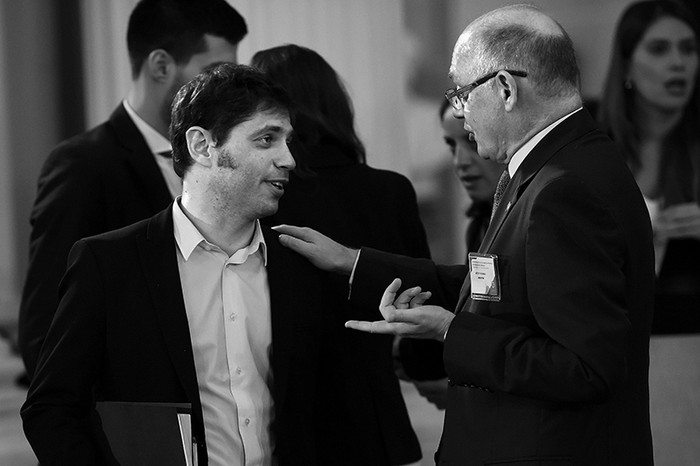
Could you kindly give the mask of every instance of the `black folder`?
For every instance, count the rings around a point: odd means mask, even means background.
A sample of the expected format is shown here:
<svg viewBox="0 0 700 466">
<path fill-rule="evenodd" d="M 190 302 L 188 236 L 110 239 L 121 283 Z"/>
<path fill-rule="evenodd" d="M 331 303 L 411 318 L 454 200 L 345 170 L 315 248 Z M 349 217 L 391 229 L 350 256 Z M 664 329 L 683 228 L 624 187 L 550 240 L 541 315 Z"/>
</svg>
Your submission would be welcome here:
<svg viewBox="0 0 700 466">
<path fill-rule="evenodd" d="M 97 402 L 96 408 L 101 420 L 103 430 L 113 454 L 121 466 L 197 466 L 196 447 L 193 442 L 191 426 L 191 405 L 187 403 L 157 403 L 111 402 Z"/>
</svg>

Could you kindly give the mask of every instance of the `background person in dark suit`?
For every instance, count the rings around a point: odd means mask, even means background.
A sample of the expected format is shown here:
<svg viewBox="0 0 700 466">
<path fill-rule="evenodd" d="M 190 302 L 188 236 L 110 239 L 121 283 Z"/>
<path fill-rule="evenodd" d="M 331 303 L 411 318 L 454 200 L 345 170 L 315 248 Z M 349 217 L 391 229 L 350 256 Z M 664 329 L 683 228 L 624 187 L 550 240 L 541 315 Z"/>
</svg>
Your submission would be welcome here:
<svg viewBox="0 0 700 466">
<path fill-rule="evenodd" d="M 319 271 L 298 255 L 278 245 L 275 233 L 260 225 L 258 218 L 274 213 L 295 163 L 287 146 L 292 131 L 287 94 L 254 69 L 240 65 L 222 64 L 201 74 L 182 88 L 174 100 L 171 130 L 175 171 L 183 177 L 183 194 L 173 204 L 151 218 L 119 230 L 80 240 L 72 249 L 56 316 L 49 330 L 22 414 L 26 436 L 42 464 L 107 464 L 111 458 L 100 446 L 100 434 L 89 424 L 95 401 L 187 402 L 193 405 L 193 432 L 198 441 L 200 465 L 357 465 L 362 446 L 335 428 L 334 418 L 347 419 L 346 405 L 327 360 L 331 345 L 337 345 L 330 328 L 334 322 L 324 305 Z"/>
<path fill-rule="evenodd" d="M 425 231 L 418 214 L 416 195 L 410 182 L 400 174 L 370 167 L 365 162 L 365 148 L 355 132 L 352 104 L 340 78 L 332 67 L 315 51 L 295 45 L 286 45 L 257 52 L 250 63 L 287 90 L 295 106 L 294 138 L 291 147 L 300 169 L 290 176 L 290 183 L 276 213 L 263 221 L 271 226 L 286 223 L 307 225 L 348 245 L 372 247 L 414 257 L 430 257 Z M 373 316 L 376 307 L 351 309 L 347 300 L 347 284 L 345 278 L 329 273 L 324 287 L 327 297 L 324 303 L 326 308 L 336 310 L 332 314 L 337 322 L 338 353 L 333 356 L 335 363 L 351 376 L 345 377 L 348 401 L 357 415 L 355 420 L 338 419 L 338 422 L 354 424 L 358 431 L 358 444 L 366 455 L 361 465 L 403 464 L 418 461 L 421 456 L 420 446 L 411 425 L 394 370 L 392 354 L 392 336 L 377 338 L 349 331 L 343 327 L 343 322 L 360 311 Z"/>
<path fill-rule="evenodd" d="M 173 172 L 171 159 L 157 154 L 171 152 L 167 136 L 170 103 L 177 90 L 205 67 L 216 62 L 236 62 L 237 44 L 248 32 L 243 18 L 223 0 L 206 0 L 195 2 L 184 0 L 143 0 L 134 8 L 129 21 L 127 39 L 132 69 L 133 83 L 128 95 L 106 122 L 85 133 L 63 142 L 52 151 L 41 170 L 36 199 L 31 213 L 30 260 L 19 313 L 18 344 L 29 377 L 34 372 L 39 352 L 57 306 L 59 281 L 65 270 L 68 253 L 74 242 L 81 238 L 125 226 L 148 217 L 165 208 L 180 191 L 180 178 Z"/>
<path fill-rule="evenodd" d="M 399 294 L 401 280 L 392 281 L 379 304 L 385 320 L 347 323 L 349 327 L 376 333 L 392 333 L 444 340 L 444 363 L 450 381 L 443 433 L 436 459 L 441 464 L 479 465 L 495 463 L 511 464 L 652 465 L 653 461 L 648 402 L 648 353 L 653 297 L 653 247 L 649 218 L 636 182 L 616 148 L 581 106 L 577 67 L 572 42 L 560 25 L 533 6 L 519 5 L 497 9 L 478 18 L 465 29 L 454 48 L 450 76 L 458 87 L 445 93 L 477 143 L 479 155 L 506 164 L 511 180 L 503 191 L 478 255 L 470 259 L 471 277 L 464 266 L 448 267 L 362 248 L 352 279 L 352 300 L 376 303 L 385 284 L 399 276 L 408 288 Z M 357 254 L 311 231 L 286 227 L 280 241 L 308 255 L 315 264 L 350 274 Z M 494 287 L 481 285 L 490 274 L 501 281 Z M 422 305 L 432 292 L 433 305 Z"/>
</svg>

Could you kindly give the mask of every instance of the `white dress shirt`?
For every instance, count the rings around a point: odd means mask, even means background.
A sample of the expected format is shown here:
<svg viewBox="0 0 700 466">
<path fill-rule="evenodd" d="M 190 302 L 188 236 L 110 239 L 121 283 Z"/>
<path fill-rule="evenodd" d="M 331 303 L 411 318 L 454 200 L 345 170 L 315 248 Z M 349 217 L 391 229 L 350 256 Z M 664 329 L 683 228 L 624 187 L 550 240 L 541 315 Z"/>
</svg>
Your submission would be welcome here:
<svg viewBox="0 0 700 466">
<path fill-rule="evenodd" d="M 157 131 L 138 115 L 125 98 L 123 105 L 126 111 L 144 138 L 163 176 L 169 191 L 173 199 L 180 195 L 182 191 L 182 183 L 181 179 L 174 171 L 172 160 L 170 157 L 165 157 L 158 154 L 164 152 L 171 152 L 172 148 L 170 141 L 164 136 Z"/>
<path fill-rule="evenodd" d="M 244 466 L 270 465 L 273 442 L 269 430 L 273 414 L 271 391 L 272 375 L 270 365 L 270 352 L 272 343 L 269 288 L 266 271 L 266 248 L 259 222 L 256 223 L 254 236 L 249 245 L 235 252 L 231 257 L 217 246 L 207 242 L 181 208 L 179 197 L 173 205 L 174 234 L 177 245 L 177 257 L 191 339 L 204 419 L 209 462 L 213 466 Z"/>
</svg>

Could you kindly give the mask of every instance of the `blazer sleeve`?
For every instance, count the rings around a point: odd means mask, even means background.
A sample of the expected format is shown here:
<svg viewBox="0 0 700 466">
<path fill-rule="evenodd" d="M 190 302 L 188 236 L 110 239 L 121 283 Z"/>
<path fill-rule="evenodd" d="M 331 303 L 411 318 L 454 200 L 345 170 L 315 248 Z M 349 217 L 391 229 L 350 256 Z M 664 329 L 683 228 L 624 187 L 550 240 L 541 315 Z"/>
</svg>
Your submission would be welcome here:
<svg viewBox="0 0 700 466">
<path fill-rule="evenodd" d="M 71 252 L 70 265 L 61 284 L 61 300 L 54 320 L 48 332 L 29 391 L 21 412 L 25 434 L 42 465 L 75 465 L 104 464 L 106 460 L 100 457 L 100 440 L 95 434 L 96 430 L 92 426 L 95 418 L 93 393 L 104 354 L 104 323 L 102 296 L 103 286 L 98 265 L 87 244 L 81 240 Z"/>
<path fill-rule="evenodd" d="M 58 288 L 60 280 L 66 269 L 66 262 L 70 249 L 78 239 L 106 231 L 107 227 L 105 220 L 106 213 L 99 167 L 89 148 L 83 145 L 70 144 L 56 149 L 49 157 L 43 167 L 39 178 L 37 195 L 31 214 L 30 254 L 28 271 L 25 281 L 19 314 L 18 345 L 30 379 L 35 370 L 40 350 L 58 304 Z"/>
<path fill-rule="evenodd" d="M 399 220 L 400 236 L 405 243 L 404 248 L 405 254 L 415 258 L 431 258 L 429 246 L 425 229 L 420 218 L 416 193 L 410 181 L 407 178 L 401 177 L 401 185 L 403 194 L 396 197 L 403 200 L 399 208 Z"/>
<path fill-rule="evenodd" d="M 467 271 L 464 265 L 446 266 L 438 266 L 428 259 L 413 258 L 396 254 L 392 254 L 369 248 L 362 248 L 355 270 L 351 287 L 351 301 L 364 306 L 372 307 L 377 309 L 384 291 L 394 278 L 402 278 L 401 290 L 415 286 L 420 286 L 425 291 L 431 291 L 432 295 L 428 303 L 442 306 L 454 312 L 459 297 L 459 293 Z"/>
<path fill-rule="evenodd" d="M 623 268 L 630 253 L 622 229 L 605 199 L 575 180 L 560 178 L 549 183 L 534 199 L 529 216 L 518 227 L 526 230 L 511 233 L 516 236 L 526 235 L 524 256 L 525 276 L 515 276 L 516 272 L 501 269 L 503 294 L 507 292 L 508 281 L 525 280 L 526 296 L 503 296 L 505 303 L 489 304 L 490 315 L 481 315 L 475 302 L 476 312 L 461 312 L 454 319 L 447 334 L 444 356 L 446 370 L 453 383 L 478 386 L 517 395 L 554 401 L 585 402 L 605 399 L 622 385 L 627 375 L 631 325 L 626 294 L 628 285 Z M 505 224 L 498 237 L 508 237 Z M 494 252 L 506 253 L 494 243 Z"/>
</svg>

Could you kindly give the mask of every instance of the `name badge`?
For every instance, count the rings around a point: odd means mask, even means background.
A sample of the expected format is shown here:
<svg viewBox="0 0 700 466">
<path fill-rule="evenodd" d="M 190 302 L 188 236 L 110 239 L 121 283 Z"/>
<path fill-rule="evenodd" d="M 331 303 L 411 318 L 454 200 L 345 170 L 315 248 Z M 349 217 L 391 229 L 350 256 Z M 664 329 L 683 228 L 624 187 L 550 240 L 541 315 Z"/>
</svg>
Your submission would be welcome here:
<svg viewBox="0 0 700 466">
<path fill-rule="evenodd" d="M 469 271 L 471 286 L 471 297 L 474 300 L 491 301 L 501 301 L 501 293 L 498 269 L 498 256 L 491 254 L 468 253 L 469 267 Z"/>
</svg>

